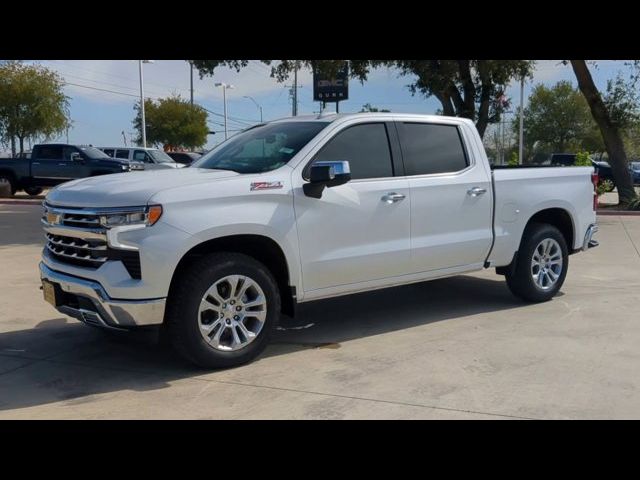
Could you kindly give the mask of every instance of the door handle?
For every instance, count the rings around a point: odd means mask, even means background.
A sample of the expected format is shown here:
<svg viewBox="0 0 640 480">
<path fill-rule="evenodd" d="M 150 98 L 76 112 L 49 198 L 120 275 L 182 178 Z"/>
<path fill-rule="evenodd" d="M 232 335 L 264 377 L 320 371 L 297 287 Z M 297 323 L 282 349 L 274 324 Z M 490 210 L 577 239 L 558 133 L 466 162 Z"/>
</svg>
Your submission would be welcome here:
<svg viewBox="0 0 640 480">
<path fill-rule="evenodd" d="M 59 166 L 65 166 L 68 164 L 66 163 L 58 163 Z"/>
<path fill-rule="evenodd" d="M 487 190 L 483 188 L 477 187 L 473 187 L 467 191 L 467 195 L 471 196 L 472 197 L 476 197 L 486 193 Z"/>
<path fill-rule="evenodd" d="M 32 165 L 40 165 L 40 162 L 32 162 Z"/>
<path fill-rule="evenodd" d="M 381 197 L 381 200 L 386 203 L 389 204 L 395 203 L 401 201 L 405 199 L 405 195 L 396 193 L 395 192 L 391 192 Z"/>
</svg>

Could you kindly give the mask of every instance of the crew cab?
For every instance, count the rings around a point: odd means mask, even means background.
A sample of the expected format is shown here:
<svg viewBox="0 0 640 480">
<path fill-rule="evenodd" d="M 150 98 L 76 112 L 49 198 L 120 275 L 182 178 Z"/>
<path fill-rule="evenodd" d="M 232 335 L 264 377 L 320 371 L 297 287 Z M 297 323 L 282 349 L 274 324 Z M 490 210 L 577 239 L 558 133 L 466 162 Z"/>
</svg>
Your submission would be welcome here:
<svg viewBox="0 0 640 480">
<path fill-rule="evenodd" d="M 0 184 L 8 185 L 12 195 L 19 190 L 23 190 L 30 195 L 37 195 L 41 193 L 44 187 L 50 187 L 74 179 L 113 173 L 120 173 L 134 169 L 128 161 L 117 160 L 113 159 L 94 147 L 77 145 L 50 143 L 52 144 L 38 144 L 33 147 L 30 157 L 24 158 L 0 159 Z"/>
<path fill-rule="evenodd" d="M 548 301 L 562 288 L 571 255 L 597 245 L 595 176 L 593 167 L 490 168 L 479 134 L 470 119 L 377 112 L 293 117 L 258 125 L 231 137 L 185 169 L 121 174 L 69 182 L 49 192 L 44 205 L 43 225 L 48 239 L 40 266 L 45 299 L 61 312 L 101 328 L 125 330 L 161 324 L 177 350 L 193 362 L 204 367 L 228 367 L 252 360 L 263 350 L 282 312 L 293 316 L 299 303 L 494 268 L 505 277 L 511 291 L 526 302 Z"/>
</svg>

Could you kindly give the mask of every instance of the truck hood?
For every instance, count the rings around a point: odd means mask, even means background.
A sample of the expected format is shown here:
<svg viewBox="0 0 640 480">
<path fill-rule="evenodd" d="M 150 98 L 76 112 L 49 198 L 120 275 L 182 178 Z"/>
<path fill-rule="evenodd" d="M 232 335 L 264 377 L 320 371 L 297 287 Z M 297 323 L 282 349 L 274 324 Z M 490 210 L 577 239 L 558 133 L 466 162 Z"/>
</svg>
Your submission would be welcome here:
<svg viewBox="0 0 640 480">
<path fill-rule="evenodd" d="M 192 168 L 186 168 L 174 169 L 166 169 L 105 175 L 75 180 L 62 184 L 50 191 L 46 198 L 47 203 L 59 206 L 84 207 L 117 207 L 145 205 L 154 194 L 167 189 L 211 182 L 220 179 L 238 176 L 237 172 L 230 171 Z"/>
</svg>

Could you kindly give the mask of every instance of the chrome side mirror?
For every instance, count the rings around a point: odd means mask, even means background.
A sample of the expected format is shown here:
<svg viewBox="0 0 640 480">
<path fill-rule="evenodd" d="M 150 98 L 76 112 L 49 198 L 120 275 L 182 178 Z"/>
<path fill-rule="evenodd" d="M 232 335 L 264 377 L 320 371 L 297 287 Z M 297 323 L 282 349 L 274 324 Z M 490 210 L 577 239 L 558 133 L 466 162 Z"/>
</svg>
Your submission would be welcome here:
<svg viewBox="0 0 640 480">
<path fill-rule="evenodd" d="M 329 188 L 344 184 L 351 180 L 349 161 L 320 161 L 312 164 L 309 176 L 309 183 L 303 184 L 303 190 L 306 196 L 316 198 L 321 198 L 324 188 Z"/>
</svg>

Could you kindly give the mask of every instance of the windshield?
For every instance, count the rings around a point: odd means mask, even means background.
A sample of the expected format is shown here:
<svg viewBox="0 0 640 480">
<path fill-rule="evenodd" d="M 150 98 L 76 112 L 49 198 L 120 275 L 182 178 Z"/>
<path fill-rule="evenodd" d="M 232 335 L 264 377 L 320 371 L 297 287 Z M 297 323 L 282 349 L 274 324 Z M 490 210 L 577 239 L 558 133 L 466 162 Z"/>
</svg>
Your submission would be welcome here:
<svg viewBox="0 0 640 480">
<path fill-rule="evenodd" d="M 98 159 L 105 158 L 110 159 L 113 157 L 110 157 L 102 151 L 94 147 L 78 147 L 90 158 L 94 159 Z"/>
<path fill-rule="evenodd" d="M 155 162 L 162 163 L 174 163 L 174 160 L 168 155 L 163 151 L 159 150 L 148 150 L 149 155 L 153 158 Z"/>
<path fill-rule="evenodd" d="M 327 126 L 329 122 L 313 121 L 311 122 L 280 122 L 260 125 L 240 133 L 221 144 L 192 164 L 193 168 L 200 168 L 230 170 L 240 173 L 259 173 L 274 170 L 286 164 L 312 139 L 323 129 Z"/>
</svg>

